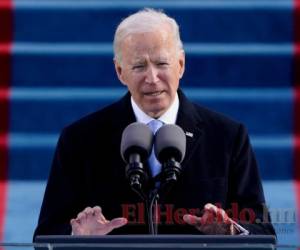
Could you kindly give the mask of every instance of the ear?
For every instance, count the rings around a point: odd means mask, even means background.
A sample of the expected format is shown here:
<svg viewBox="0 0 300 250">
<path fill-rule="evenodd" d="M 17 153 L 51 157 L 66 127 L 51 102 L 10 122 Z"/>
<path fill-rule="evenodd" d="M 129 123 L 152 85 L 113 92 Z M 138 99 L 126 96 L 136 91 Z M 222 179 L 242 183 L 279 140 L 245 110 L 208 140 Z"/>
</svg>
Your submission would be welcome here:
<svg viewBox="0 0 300 250">
<path fill-rule="evenodd" d="M 123 78 L 123 74 L 121 73 L 123 73 L 123 69 L 121 63 L 119 63 L 115 58 L 114 60 L 115 70 L 118 77 L 118 78 L 123 85 L 127 85 L 124 80 Z"/>
<path fill-rule="evenodd" d="M 181 79 L 184 73 L 185 69 L 185 54 L 184 50 L 181 50 L 179 53 L 179 73 L 180 79 Z"/>
</svg>

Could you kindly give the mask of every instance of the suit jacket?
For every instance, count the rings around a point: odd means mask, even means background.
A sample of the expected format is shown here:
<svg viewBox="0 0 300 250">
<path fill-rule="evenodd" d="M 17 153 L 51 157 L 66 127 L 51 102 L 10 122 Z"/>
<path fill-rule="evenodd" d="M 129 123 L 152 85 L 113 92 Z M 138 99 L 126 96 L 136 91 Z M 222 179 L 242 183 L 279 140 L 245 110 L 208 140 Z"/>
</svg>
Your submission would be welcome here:
<svg viewBox="0 0 300 250">
<path fill-rule="evenodd" d="M 264 197 L 257 165 L 246 130 L 243 125 L 215 112 L 191 103 L 179 89 L 180 104 L 176 123 L 186 132 L 189 132 L 185 159 L 182 163 L 182 173 L 178 181 L 164 199 L 160 209 L 160 224 L 158 228 L 158 233 L 177 234 L 195 234 L 200 233 L 193 227 L 182 222 L 182 215 L 188 212 L 199 214 L 206 202 L 217 204 L 226 210 L 236 220 L 253 234 L 275 234 L 269 219 L 269 215 L 264 203 Z M 120 155 L 120 144 L 122 132 L 126 126 L 135 121 L 135 117 L 130 102 L 130 94 L 127 95 L 117 102 L 74 123 L 63 130 L 59 139 L 46 189 L 35 235 L 66 234 L 71 234 L 70 220 L 86 207 L 101 206 L 104 215 L 108 219 L 124 216 L 128 217 L 130 223 L 121 228 L 112 231 L 112 234 L 148 234 L 148 229 L 144 206 L 140 198 L 130 188 L 125 175 L 125 164 Z"/>
</svg>

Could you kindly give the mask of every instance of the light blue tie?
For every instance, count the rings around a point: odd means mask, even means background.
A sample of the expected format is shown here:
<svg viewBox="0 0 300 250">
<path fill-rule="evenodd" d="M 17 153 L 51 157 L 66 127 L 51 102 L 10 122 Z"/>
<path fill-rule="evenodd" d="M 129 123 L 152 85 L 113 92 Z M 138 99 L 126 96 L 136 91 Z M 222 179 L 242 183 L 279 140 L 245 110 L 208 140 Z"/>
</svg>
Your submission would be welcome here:
<svg viewBox="0 0 300 250">
<path fill-rule="evenodd" d="M 160 173 L 161 171 L 161 165 L 157 159 L 155 155 L 154 148 L 153 146 L 151 154 L 148 160 L 148 162 L 150 167 L 151 173 L 153 177 Z M 147 124 L 148 126 L 152 131 L 154 135 L 163 124 L 164 123 L 159 120 L 153 119 L 155 120 L 153 120 Z"/>
</svg>

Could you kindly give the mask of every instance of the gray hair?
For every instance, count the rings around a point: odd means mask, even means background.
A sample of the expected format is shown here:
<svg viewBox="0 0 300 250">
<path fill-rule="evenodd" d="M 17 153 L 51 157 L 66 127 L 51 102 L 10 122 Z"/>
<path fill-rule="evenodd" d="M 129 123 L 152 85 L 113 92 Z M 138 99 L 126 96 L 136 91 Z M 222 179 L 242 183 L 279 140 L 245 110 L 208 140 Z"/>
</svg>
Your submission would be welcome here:
<svg viewBox="0 0 300 250">
<path fill-rule="evenodd" d="M 183 45 L 180 38 L 179 27 L 176 21 L 172 18 L 168 16 L 160 10 L 150 9 L 149 7 L 139 11 L 129 16 L 122 21 L 118 26 L 116 30 L 113 43 L 114 53 L 114 59 L 119 62 L 121 62 L 121 44 L 128 35 L 136 33 L 150 32 L 162 26 L 162 22 L 170 25 L 173 35 L 174 39 L 179 51 L 183 49 Z"/>
</svg>

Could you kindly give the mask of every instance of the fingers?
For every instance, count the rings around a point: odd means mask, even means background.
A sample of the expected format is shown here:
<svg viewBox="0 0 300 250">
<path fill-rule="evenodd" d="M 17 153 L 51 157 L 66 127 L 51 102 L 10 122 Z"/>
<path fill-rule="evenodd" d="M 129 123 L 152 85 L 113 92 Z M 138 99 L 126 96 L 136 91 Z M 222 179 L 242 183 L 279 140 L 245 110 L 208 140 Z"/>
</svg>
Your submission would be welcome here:
<svg viewBox="0 0 300 250">
<path fill-rule="evenodd" d="M 197 225 L 201 225 L 201 217 L 198 217 L 194 215 L 189 214 L 185 214 L 183 217 L 184 222 L 185 222 L 190 225 L 197 226 Z"/>
<path fill-rule="evenodd" d="M 196 215 L 187 214 L 183 216 L 183 219 L 187 224 L 195 226 L 197 229 L 205 234 L 215 235 L 216 234 L 222 234 L 224 235 L 229 234 L 233 234 L 232 232 L 232 228 L 233 220 L 230 219 L 224 210 L 213 205 L 209 203 L 204 206 L 204 211 L 202 216 L 200 217 L 194 216 Z"/>
<path fill-rule="evenodd" d="M 232 221 L 228 216 L 224 210 L 215 206 L 212 204 L 209 203 L 204 206 L 204 213 L 202 217 L 203 219 L 203 221 L 202 221 L 204 224 L 211 223 L 214 221 L 218 221 L 216 222 L 221 223 L 231 224 L 232 222 Z"/>
<path fill-rule="evenodd" d="M 116 228 L 118 228 L 127 224 L 127 219 L 125 218 L 116 218 L 110 221 L 106 219 L 102 213 L 102 211 L 101 207 L 97 206 L 93 207 L 94 208 L 89 207 L 85 208 L 82 212 L 78 213 L 76 219 L 71 219 L 70 222 L 72 229 L 73 234 L 76 235 L 104 235 Z"/>
<path fill-rule="evenodd" d="M 108 222 L 102 213 L 102 211 L 101 207 L 97 206 L 93 207 L 94 208 L 89 207 L 85 208 L 82 212 L 78 213 L 77 218 L 75 220 L 79 223 L 83 222 L 89 219 L 94 219 L 94 217 L 99 221 L 104 223 Z"/>
<path fill-rule="evenodd" d="M 213 205 L 209 203 L 205 205 L 203 213 L 201 217 L 198 217 L 194 215 L 188 214 L 187 214 L 183 216 L 183 220 L 187 223 L 191 225 L 199 226 L 205 224 L 210 224 L 216 221 L 222 223 L 229 221 L 230 221 L 230 218 L 229 218 L 224 210 Z"/>
<path fill-rule="evenodd" d="M 96 206 L 93 208 L 94 214 L 97 219 L 98 220 L 104 223 L 108 222 L 108 219 L 107 221 L 102 212 L 102 211 L 101 207 L 97 206 Z"/>
<path fill-rule="evenodd" d="M 76 220 L 75 219 L 71 219 L 70 223 L 72 228 L 72 232 L 75 236 L 76 235 L 82 234 L 79 232 L 81 232 L 81 228 L 80 223 Z"/>
<path fill-rule="evenodd" d="M 94 212 L 92 208 L 91 207 L 87 207 L 83 212 L 84 216 L 85 216 L 85 220 L 91 220 L 94 216 Z"/>
<path fill-rule="evenodd" d="M 78 214 L 76 219 L 77 223 L 80 223 L 86 220 L 87 216 L 87 215 L 84 211 L 82 212 L 81 212 Z"/>
<path fill-rule="evenodd" d="M 127 224 L 128 220 L 126 218 L 120 217 L 122 218 L 117 218 L 113 219 L 109 222 L 109 226 L 113 228 L 112 229 L 118 228 L 123 226 Z"/>
</svg>

